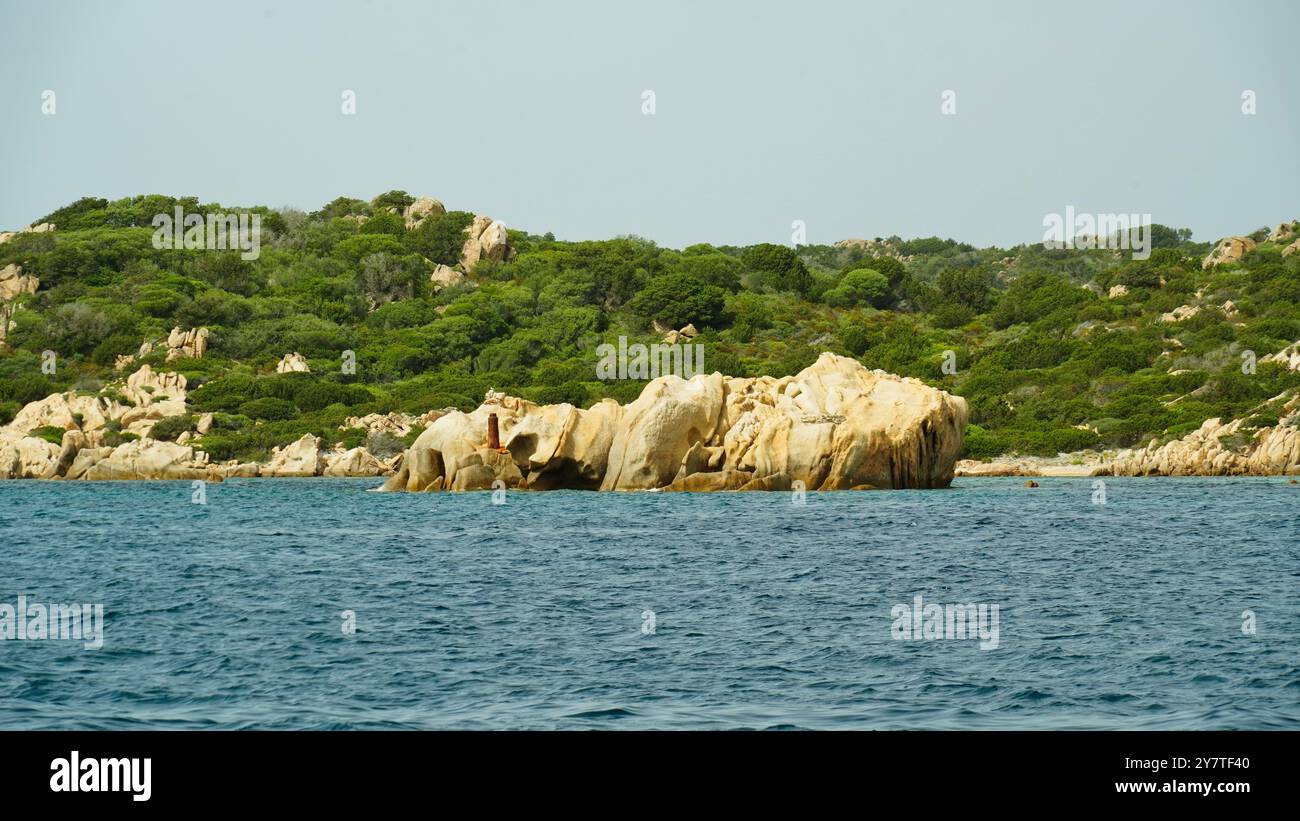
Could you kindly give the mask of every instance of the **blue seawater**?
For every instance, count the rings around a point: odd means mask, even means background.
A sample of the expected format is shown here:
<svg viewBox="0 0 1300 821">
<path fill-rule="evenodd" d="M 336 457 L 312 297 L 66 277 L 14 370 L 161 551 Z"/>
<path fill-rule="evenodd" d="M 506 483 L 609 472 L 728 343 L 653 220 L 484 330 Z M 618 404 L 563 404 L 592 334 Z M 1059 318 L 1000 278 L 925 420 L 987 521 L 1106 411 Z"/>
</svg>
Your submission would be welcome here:
<svg viewBox="0 0 1300 821">
<path fill-rule="evenodd" d="M 949 490 L 809 493 L 801 506 L 788 493 L 511 493 L 497 506 L 489 493 L 378 494 L 375 479 L 231 480 L 206 487 L 207 505 L 194 504 L 189 482 L 0 482 L 0 603 L 102 603 L 105 645 L 96 651 L 70 640 L 0 640 L 0 728 L 1122 728 L 1300 728 L 1300 488 L 1277 478 L 1107 479 L 1105 504 L 1095 504 L 1092 479 L 1047 479 L 1031 490 L 1020 479 L 958 479 Z M 999 604 L 999 646 L 983 651 L 978 640 L 894 639 L 892 610 L 920 594 L 928 604 Z M 345 635 L 343 611 L 355 612 L 356 634 Z M 1242 630 L 1252 610 L 1255 633 Z"/>
</svg>

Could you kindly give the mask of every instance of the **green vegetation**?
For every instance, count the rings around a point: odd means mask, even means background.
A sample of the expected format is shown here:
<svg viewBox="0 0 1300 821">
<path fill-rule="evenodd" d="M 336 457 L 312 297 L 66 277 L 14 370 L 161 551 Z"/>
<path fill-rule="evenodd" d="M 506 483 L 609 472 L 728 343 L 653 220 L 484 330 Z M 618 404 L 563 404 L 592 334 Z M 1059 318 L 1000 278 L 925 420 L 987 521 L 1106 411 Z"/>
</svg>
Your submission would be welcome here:
<svg viewBox="0 0 1300 821">
<path fill-rule="evenodd" d="M 652 323 L 697 326 L 707 369 L 742 376 L 797 373 L 825 349 L 857 358 L 867 365 L 923 380 L 967 398 L 973 411 L 966 452 L 979 458 L 1009 452 L 1044 455 L 1090 447 L 1117 447 L 1186 434 L 1210 416 L 1246 416 L 1254 428 L 1276 420 L 1281 407 L 1268 401 L 1300 386 L 1300 375 L 1268 363 L 1249 376 L 1240 371 L 1243 350 L 1265 356 L 1300 338 L 1300 255 L 1286 258 L 1268 241 L 1239 263 L 1201 270 L 1208 243 L 1192 243 L 1189 232 L 1156 226 L 1156 252 L 1141 262 L 1122 252 L 1043 249 L 1041 245 L 980 249 L 948 239 L 884 239 L 868 247 L 694 246 L 676 252 L 635 236 L 574 243 L 512 230 L 513 260 L 479 262 L 464 283 L 435 292 L 429 276 L 435 264 L 456 264 L 470 213 L 454 211 L 428 218 L 408 232 L 399 213 L 413 198 L 393 190 L 369 202 L 340 197 L 311 215 L 291 210 L 238 209 L 163 196 L 80 200 L 41 219 L 58 225 L 54 234 L 20 234 L 0 247 L 0 266 L 16 262 L 42 282 L 38 293 L 20 298 L 0 361 L 0 422 L 8 422 L 24 404 L 67 389 L 113 392 L 114 360 L 166 335 L 173 326 L 211 329 L 205 357 L 165 362 L 165 345 L 136 361 L 187 375 L 193 412 L 214 412 L 216 424 L 196 442 L 216 459 L 257 458 L 308 433 L 394 453 L 403 443 L 391 438 L 369 442 L 359 429 L 339 430 L 348 417 L 380 412 L 475 407 L 489 387 L 539 401 L 588 405 L 608 395 L 626 403 L 640 393 L 642 382 L 597 381 L 595 347 L 625 334 L 631 342 L 658 342 Z M 260 258 L 243 261 L 236 252 L 153 249 L 151 219 L 180 205 L 188 212 L 252 210 L 263 216 Z M 307 356 L 312 374 L 274 374 L 275 362 L 293 350 Z M 196 417 L 185 416 L 159 426 L 168 439 L 194 428 Z M 1161 315 L 1185 304 L 1201 308 L 1180 322 L 1162 322 Z M 40 354 L 47 349 L 59 354 L 57 374 L 42 374 Z M 956 354 L 957 373 L 944 373 L 945 350 Z M 355 354 L 355 373 L 344 373 L 345 350 Z"/>
</svg>

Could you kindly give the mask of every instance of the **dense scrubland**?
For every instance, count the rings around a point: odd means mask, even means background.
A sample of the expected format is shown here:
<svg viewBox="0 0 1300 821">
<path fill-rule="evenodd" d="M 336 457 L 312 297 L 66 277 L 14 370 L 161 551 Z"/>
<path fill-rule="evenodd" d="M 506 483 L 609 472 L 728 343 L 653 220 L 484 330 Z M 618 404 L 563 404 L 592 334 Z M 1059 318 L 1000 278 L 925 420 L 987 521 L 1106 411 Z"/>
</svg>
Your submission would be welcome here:
<svg viewBox="0 0 1300 821">
<path fill-rule="evenodd" d="M 966 398 L 972 408 L 965 453 L 977 458 L 1006 453 L 1045 455 L 1179 437 L 1211 417 L 1249 417 L 1246 428 L 1277 425 L 1281 394 L 1300 386 L 1300 374 L 1272 361 L 1243 374 L 1243 352 L 1264 358 L 1300 339 L 1300 254 L 1285 256 L 1266 228 L 1249 235 L 1259 244 L 1239 260 L 1203 269 L 1212 241 L 1193 241 L 1189 231 L 1154 226 L 1149 260 L 1109 250 L 1048 250 L 1040 244 L 981 249 L 952 239 L 889 237 L 827 245 L 692 246 L 676 251 L 635 236 L 595 241 L 568 241 L 511 229 L 511 258 L 477 261 L 457 284 L 440 287 L 430 277 L 436 265 L 457 266 L 470 212 L 431 213 L 413 228 L 401 213 L 414 198 L 396 190 L 367 201 L 340 197 L 314 213 L 261 207 L 237 208 L 163 196 L 80 200 L 34 221 L 58 226 L 55 231 L 18 234 L 0 246 L 0 269 L 14 263 L 41 283 L 35 293 L 18 295 L 0 356 L 0 423 L 9 422 L 21 405 L 67 389 L 114 396 L 124 375 L 113 364 L 176 327 L 210 329 L 205 356 L 165 361 L 165 345 L 133 362 L 185 373 L 193 412 L 215 412 L 215 428 L 192 443 L 219 459 L 255 459 L 308 433 L 351 447 L 367 443 L 365 429 L 340 429 L 348 418 L 376 412 L 474 408 L 489 387 L 543 403 L 567 402 L 585 407 L 607 395 L 625 403 L 640 394 L 645 382 L 596 379 L 596 346 L 625 335 L 630 342 L 659 342 L 664 329 L 695 325 L 707 370 L 743 376 L 796 374 L 825 350 L 857 358 L 867 366 L 917 378 Z M 250 261 L 233 251 L 155 249 L 151 219 L 178 206 L 189 212 L 250 211 L 262 215 L 262 253 Z M 187 415 L 161 421 L 151 435 L 172 439 L 196 423 Z M 290 351 L 305 355 L 312 372 L 276 374 L 276 363 Z M 59 356 L 54 374 L 41 372 L 46 349 Z M 403 443 L 371 443 L 373 449 L 395 453 Z M 347 350 L 355 354 L 355 374 L 341 367 Z"/>
</svg>

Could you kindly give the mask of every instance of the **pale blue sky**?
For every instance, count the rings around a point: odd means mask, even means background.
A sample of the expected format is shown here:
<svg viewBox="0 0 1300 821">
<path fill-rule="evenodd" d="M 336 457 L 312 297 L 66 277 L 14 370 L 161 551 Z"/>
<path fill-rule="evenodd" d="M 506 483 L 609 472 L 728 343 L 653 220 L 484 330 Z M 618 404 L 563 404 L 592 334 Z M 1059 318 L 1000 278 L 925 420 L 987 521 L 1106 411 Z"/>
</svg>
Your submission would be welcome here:
<svg viewBox="0 0 1300 821">
<path fill-rule="evenodd" d="M 441 198 L 449 208 L 487 213 L 516 227 L 576 240 L 637 233 L 667 245 L 789 242 L 791 221 L 805 220 L 810 243 L 855 236 L 949 236 L 982 245 L 1040 241 L 1044 213 L 1065 211 L 1151 213 L 1155 222 L 1192 229 L 1202 241 L 1300 216 L 1300 2 L 1272 2 L 807 2 L 346 2 L 0 2 L 0 228 L 17 228 L 83 195 L 176 194 L 232 205 L 291 205 L 311 211 L 339 194 L 368 198 L 394 187 Z M 339 113 L 343 88 L 357 92 L 357 115 Z M 957 115 L 939 113 L 944 89 L 957 91 Z M 1240 113 L 1245 88 L 1257 92 L 1257 115 Z M 45 88 L 57 92 L 57 114 L 40 113 Z M 640 113 L 644 89 L 656 91 L 656 115 Z"/>
</svg>

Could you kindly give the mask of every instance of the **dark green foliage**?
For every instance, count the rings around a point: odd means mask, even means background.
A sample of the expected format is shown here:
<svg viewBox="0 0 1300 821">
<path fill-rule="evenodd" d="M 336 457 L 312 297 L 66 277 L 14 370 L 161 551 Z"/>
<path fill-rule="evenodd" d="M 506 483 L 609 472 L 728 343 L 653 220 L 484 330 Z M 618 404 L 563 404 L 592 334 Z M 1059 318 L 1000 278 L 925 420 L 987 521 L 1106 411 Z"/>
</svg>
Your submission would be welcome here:
<svg viewBox="0 0 1300 821">
<path fill-rule="evenodd" d="M 805 264 L 793 250 L 784 246 L 764 243 L 750 247 L 742 256 L 742 261 L 748 270 L 759 273 L 763 284 L 778 291 L 788 291 L 802 294 L 807 292 L 812 283 L 812 279 Z"/>
<path fill-rule="evenodd" d="M 311 215 L 200 204 L 197 199 L 150 195 L 113 201 L 88 197 L 46 216 L 57 232 L 21 234 L 0 246 L 0 266 L 15 263 L 42 280 L 37 294 L 21 296 L 0 355 L 0 423 L 10 421 L 23 405 L 75 387 L 116 396 L 115 359 L 165 338 L 172 327 L 210 329 L 209 349 L 203 358 L 167 361 L 164 346 L 139 361 L 187 375 L 192 413 L 215 412 L 214 428 L 196 443 L 215 459 L 258 458 L 309 433 L 346 446 L 367 443 L 364 431 L 346 424 L 348 416 L 446 407 L 475 408 L 489 388 L 540 401 L 587 406 L 605 396 L 632 402 L 646 383 L 595 379 L 596 347 L 604 342 L 658 340 L 648 325 L 697 326 L 707 369 L 740 376 L 794 374 L 828 350 L 965 396 L 972 411 L 966 454 L 985 457 L 1009 451 L 1048 455 L 1081 448 L 1126 446 L 1188 433 L 1209 417 L 1246 418 L 1252 430 L 1284 419 L 1279 397 L 1300 389 L 1300 374 L 1264 362 L 1253 375 L 1241 373 L 1243 351 L 1262 358 L 1300 339 L 1300 256 L 1282 257 L 1276 243 L 1264 242 L 1239 263 L 1207 271 L 1199 264 L 1210 245 L 1192 243 L 1187 231 L 1152 226 L 1153 254 L 1145 261 L 1104 251 L 1053 250 L 1037 245 L 979 249 L 953 240 L 888 238 L 843 246 L 693 246 L 676 252 L 635 236 L 572 243 L 516 230 L 509 232 L 516 258 L 478 264 L 461 284 L 435 291 L 428 278 L 435 264 L 458 265 L 470 213 L 431 216 L 410 232 L 399 213 L 413 198 L 393 190 L 368 201 L 341 197 Z M 180 205 L 186 212 L 254 210 L 263 216 L 264 245 L 256 261 L 225 251 L 154 249 L 151 219 Z M 307 356 L 312 373 L 274 375 L 275 364 L 289 351 Z M 162 421 L 154 432 L 171 439 L 194 427 L 194 417 Z M 1201 310 L 1181 322 L 1163 322 L 1159 316 L 1186 304 Z M 58 355 L 55 374 L 40 371 L 45 349 Z M 940 370 L 946 351 L 953 351 L 957 373 Z M 1129 289 L 1126 295 L 1105 296 L 1115 284 Z M 109 429 L 112 442 L 132 438 Z"/>
</svg>

